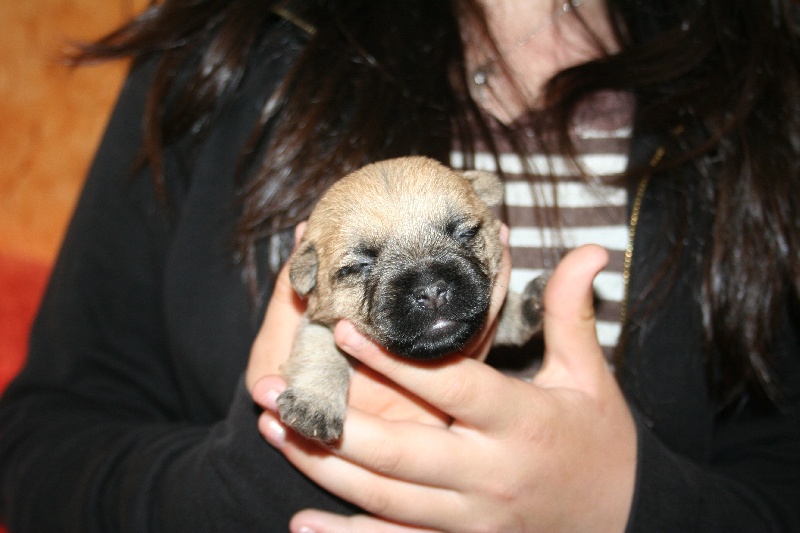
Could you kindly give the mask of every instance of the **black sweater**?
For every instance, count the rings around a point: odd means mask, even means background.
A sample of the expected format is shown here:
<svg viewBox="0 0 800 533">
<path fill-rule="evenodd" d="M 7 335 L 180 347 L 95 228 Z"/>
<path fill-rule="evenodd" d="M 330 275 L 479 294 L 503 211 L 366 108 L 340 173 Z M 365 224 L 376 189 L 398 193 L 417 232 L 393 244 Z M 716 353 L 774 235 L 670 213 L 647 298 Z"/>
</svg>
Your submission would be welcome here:
<svg viewBox="0 0 800 533">
<path fill-rule="evenodd" d="M 192 531 L 286 531 L 291 515 L 302 508 L 314 507 L 349 513 L 354 509 L 311 484 L 259 436 L 256 425 L 257 411 L 243 385 L 242 376 L 264 309 L 255 307 L 232 256 L 231 239 L 237 214 L 232 170 L 263 103 L 286 66 L 290 41 L 278 35 L 264 46 L 260 67 L 249 74 L 242 92 L 220 116 L 200 150 L 189 154 L 179 145 L 168 150 L 166 161 L 172 210 L 160 206 L 146 171 L 132 179 L 129 173 L 140 147 L 142 115 L 152 68 L 146 64 L 134 69 L 123 91 L 74 214 L 33 331 L 28 364 L 0 402 L 0 517 L 15 531 Z M 634 330 L 621 380 L 636 415 L 639 440 L 639 467 L 629 531 L 722 531 L 731 532 L 800 531 L 798 496 L 800 492 L 800 358 L 797 308 L 789 308 L 775 355 L 785 391 L 781 409 L 760 409 L 748 404 L 723 416 L 716 415 L 706 385 L 696 269 L 689 265 L 652 318 Z M 665 249 L 663 225 L 670 222 L 660 186 L 648 189 L 637 236 L 632 288 L 634 297 L 649 280 L 652 256 Z"/>
</svg>

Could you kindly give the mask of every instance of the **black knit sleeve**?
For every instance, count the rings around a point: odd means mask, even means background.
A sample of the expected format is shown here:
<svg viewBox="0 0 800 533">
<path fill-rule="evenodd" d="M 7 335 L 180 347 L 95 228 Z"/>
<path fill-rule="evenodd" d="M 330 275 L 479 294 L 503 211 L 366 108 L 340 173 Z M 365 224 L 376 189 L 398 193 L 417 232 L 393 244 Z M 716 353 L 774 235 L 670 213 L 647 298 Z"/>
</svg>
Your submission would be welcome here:
<svg viewBox="0 0 800 533">
<path fill-rule="evenodd" d="M 684 531 L 709 532 L 800 532 L 800 512 L 797 507 L 798 481 L 800 477 L 800 433 L 797 415 L 773 414 L 759 419 L 725 424 L 717 430 L 718 450 L 705 463 L 690 459 L 668 448 L 641 419 L 637 419 L 639 446 L 637 483 L 633 507 L 627 531 L 631 533 Z"/>
<path fill-rule="evenodd" d="M 213 224 L 230 218 L 231 198 L 224 196 L 232 179 L 212 168 L 171 191 L 175 209 L 163 209 L 145 172 L 131 176 L 141 146 L 142 118 L 154 65 L 148 62 L 134 69 L 122 93 L 72 219 L 34 327 L 27 364 L 0 401 L 0 519 L 14 531 L 143 531 L 286 531 L 291 514 L 308 505 L 347 513 L 349 507 L 308 482 L 259 436 L 256 424 L 258 413 L 241 381 L 251 341 L 260 320 L 245 303 L 231 307 L 226 300 L 207 296 L 212 288 L 223 294 L 248 294 L 240 277 L 222 258 L 231 255 L 197 220 Z M 219 149 L 208 157 L 231 167 L 247 131 L 225 131 L 244 116 L 257 117 L 257 102 L 239 102 L 217 134 Z M 168 173 L 194 172 L 180 157 L 167 156 Z M 204 312 L 212 317 L 201 327 L 193 320 Z M 202 303 L 187 305 L 193 295 Z"/>
</svg>

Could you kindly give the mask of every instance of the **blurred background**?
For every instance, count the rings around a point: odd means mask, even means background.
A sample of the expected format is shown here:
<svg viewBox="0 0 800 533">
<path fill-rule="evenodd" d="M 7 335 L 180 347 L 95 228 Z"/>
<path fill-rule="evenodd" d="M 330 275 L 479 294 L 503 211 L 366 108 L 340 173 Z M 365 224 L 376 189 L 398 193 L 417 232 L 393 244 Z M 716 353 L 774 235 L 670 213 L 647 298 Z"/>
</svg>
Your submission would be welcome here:
<svg viewBox="0 0 800 533">
<path fill-rule="evenodd" d="M 1 0 L 0 5 L 0 175 L 0 392 L 21 367 L 26 349 L 28 330 L 79 191 L 127 69 L 123 62 L 71 69 L 60 62 L 60 56 L 72 41 L 89 41 L 102 35 L 147 6 L 147 0 Z"/>
</svg>

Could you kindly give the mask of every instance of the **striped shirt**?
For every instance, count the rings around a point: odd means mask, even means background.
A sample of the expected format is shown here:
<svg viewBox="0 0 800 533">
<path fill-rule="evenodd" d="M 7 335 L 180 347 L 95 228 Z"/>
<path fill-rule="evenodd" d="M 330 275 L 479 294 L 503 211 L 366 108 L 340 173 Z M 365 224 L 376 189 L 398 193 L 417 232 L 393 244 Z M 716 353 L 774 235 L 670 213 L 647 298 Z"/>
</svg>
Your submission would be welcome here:
<svg viewBox="0 0 800 533">
<path fill-rule="evenodd" d="M 510 290 L 521 292 L 530 280 L 547 271 L 551 271 L 567 251 L 583 244 L 594 243 L 605 247 L 610 255 L 609 265 L 594 281 L 598 337 L 607 357 L 611 357 L 621 332 L 620 315 L 624 290 L 623 275 L 624 254 L 628 241 L 627 194 L 625 189 L 611 182 L 625 170 L 630 136 L 630 101 L 626 96 L 605 92 L 583 106 L 577 115 L 572 131 L 574 142 L 579 154 L 578 163 L 588 178 L 581 178 L 579 170 L 560 157 L 546 158 L 536 146 L 529 126 L 519 120 L 514 125 L 532 142 L 526 148 L 528 154 L 527 163 L 531 172 L 526 175 L 524 162 L 509 150 L 501 149 L 499 164 L 506 176 L 504 204 L 497 214 L 509 226 L 512 263 Z M 478 151 L 475 155 L 475 168 L 496 172 L 497 164 L 491 153 Z M 460 151 L 453 150 L 450 163 L 456 168 L 463 168 L 466 159 Z M 537 180 L 536 175 L 549 177 Z"/>
</svg>

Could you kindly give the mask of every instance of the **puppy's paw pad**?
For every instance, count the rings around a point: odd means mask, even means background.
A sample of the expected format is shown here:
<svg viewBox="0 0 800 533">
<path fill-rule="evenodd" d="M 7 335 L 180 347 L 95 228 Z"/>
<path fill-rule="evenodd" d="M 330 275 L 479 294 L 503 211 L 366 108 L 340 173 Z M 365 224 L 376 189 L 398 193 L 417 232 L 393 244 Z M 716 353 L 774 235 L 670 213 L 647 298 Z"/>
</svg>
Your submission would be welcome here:
<svg viewBox="0 0 800 533">
<path fill-rule="evenodd" d="M 549 275 L 543 274 L 528 282 L 523 292 L 523 300 L 522 312 L 524 320 L 531 325 L 536 325 L 540 324 L 542 320 L 543 304 L 543 297 L 546 286 L 549 279 Z"/>
<path fill-rule="evenodd" d="M 344 415 L 327 399 L 313 393 L 293 388 L 288 388 L 277 398 L 277 405 L 281 420 L 296 431 L 307 438 L 325 442 L 332 442 L 337 440 L 342 436 L 344 421 Z"/>
</svg>

